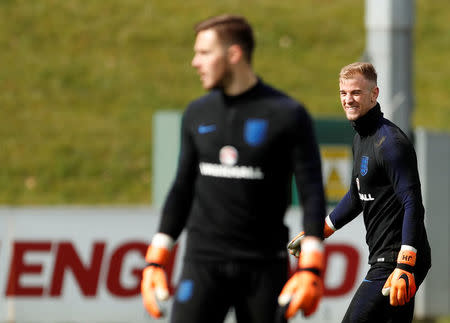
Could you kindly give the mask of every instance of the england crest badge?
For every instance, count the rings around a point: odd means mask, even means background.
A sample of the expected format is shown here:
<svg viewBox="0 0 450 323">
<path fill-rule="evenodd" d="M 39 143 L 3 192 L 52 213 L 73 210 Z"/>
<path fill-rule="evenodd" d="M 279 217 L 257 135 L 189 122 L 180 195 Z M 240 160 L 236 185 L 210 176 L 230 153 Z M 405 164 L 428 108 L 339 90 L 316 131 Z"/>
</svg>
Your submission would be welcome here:
<svg viewBox="0 0 450 323">
<path fill-rule="evenodd" d="M 267 132 L 268 125 L 268 121 L 264 119 L 258 119 L 248 119 L 245 124 L 244 131 L 244 137 L 246 142 L 251 146 L 257 146 L 261 144 L 265 140 Z"/>
<path fill-rule="evenodd" d="M 368 165 L 369 157 L 367 156 L 362 156 L 361 161 L 360 169 L 360 173 L 363 177 L 364 176 L 367 174 L 368 170 Z"/>
</svg>

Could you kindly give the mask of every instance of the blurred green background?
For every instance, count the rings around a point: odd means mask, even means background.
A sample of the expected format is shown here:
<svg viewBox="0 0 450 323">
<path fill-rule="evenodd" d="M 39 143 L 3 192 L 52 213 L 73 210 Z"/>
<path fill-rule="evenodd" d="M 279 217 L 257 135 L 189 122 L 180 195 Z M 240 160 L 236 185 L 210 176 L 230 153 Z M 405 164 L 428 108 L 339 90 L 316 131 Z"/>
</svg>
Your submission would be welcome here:
<svg viewBox="0 0 450 323">
<path fill-rule="evenodd" d="M 257 43 L 254 65 L 257 72 L 266 81 L 287 92 L 307 105 L 314 117 L 344 118 L 339 104 L 337 74 L 342 66 L 361 58 L 365 45 L 364 1 L 344 0 L 251 0 L 183 1 L 143 0 L 112 1 L 50 0 L 29 1 L 0 0 L 0 121 L 0 204 L 18 206 L 67 204 L 102 205 L 151 204 L 152 116 L 155 111 L 165 109 L 183 109 L 190 100 L 204 93 L 195 72 L 190 65 L 194 37 L 192 25 L 206 17 L 226 12 L 246 15 L 255 28 Z M 450 131 L 450 34 L 448 28 L 450 17 L 450 3 L 446 0 L 416 0 L 416 12 L 414 66 L 415 111 L 413 117 L 414 125 L 441 131 Z"/>
</svg>

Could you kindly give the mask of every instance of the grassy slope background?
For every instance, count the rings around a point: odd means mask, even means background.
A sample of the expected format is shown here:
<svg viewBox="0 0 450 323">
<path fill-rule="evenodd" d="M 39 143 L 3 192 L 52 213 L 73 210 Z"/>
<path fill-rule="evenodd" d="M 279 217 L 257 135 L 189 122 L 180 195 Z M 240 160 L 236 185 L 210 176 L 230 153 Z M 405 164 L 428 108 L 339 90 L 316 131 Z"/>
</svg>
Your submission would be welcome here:
<svg viewBox="0 0 450 323">
<path fill-rule="evenodd" d="M 0 121 L 0 205 L 92 204 L 151 204 L 151 120 L 154 112 L 163 109 L 183 109 L 189 101 L 203 93 L 195 71 L 190 67 L 193 39 L 192 25 L 203 18 L 225 12 L 239 13 L 247 16 L 255 27 L 257 42 L 255 69 L 263 78 L 306 104 L 314 117 L 343 117 L 338 100 L 337 77 L 340 67 L 360 58 L 364 50 L 365 37 L 364 22 L 364 2 L 351 0 L 303 0 L 193 1 L 133 0 L 122 1 L 42 0 L 38 1 L 0 0 L 0 7 Z M 414 79 L 416 106 L 413 118 L 414 125 L 444 131 L 450 131 L 450 35 L 447 30 L 450 17 L 450 3 L 445 0 L 417 0 L 415 36 Z"/>
</svg>

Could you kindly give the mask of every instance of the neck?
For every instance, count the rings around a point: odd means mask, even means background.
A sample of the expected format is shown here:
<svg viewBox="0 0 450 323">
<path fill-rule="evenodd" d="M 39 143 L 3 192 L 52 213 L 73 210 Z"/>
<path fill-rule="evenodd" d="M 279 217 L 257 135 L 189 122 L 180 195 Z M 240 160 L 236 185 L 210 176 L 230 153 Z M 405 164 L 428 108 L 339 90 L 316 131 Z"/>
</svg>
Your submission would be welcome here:
<svg viewBox="0 0 450 323">
<path fill-rule="evenodd" d="M 365 136 L 370 134 L 377 128 L 379 120 L 383 117 L 383 113 L 381 112 L 380 105 L 377 103 L 374 107 L 369 110 L 366 114 L 355 121 L 350 122 L 354 128 L 360 135 Z"/>
<path fill-rule="evenodd" d="M 226 95 L 231 96 L 235 96 L 243 93 L 255 85 L 258 81 L 257 77 L 254 73 L 251 68 L 247 67 L 248 68 L 237 67 L 234 72 L 230 73 L 229 79 L 224 86 L 223 90 Z"/>
</svg>

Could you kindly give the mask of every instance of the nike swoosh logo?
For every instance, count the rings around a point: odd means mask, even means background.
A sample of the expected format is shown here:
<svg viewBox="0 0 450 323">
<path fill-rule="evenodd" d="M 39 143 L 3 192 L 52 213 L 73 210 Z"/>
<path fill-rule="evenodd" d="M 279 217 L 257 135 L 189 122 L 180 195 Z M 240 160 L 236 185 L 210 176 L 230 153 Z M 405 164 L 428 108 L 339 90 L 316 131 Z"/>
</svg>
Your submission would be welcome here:
<svg viewBox="0 0 450 323">
<path fill-rule="evenodd" d="M 212 125 L 201 125 L 198 127 L 198 131 L 200 134 L 204 134 L 212 132 L 216 130 L 216 125 L 214 124 Z"/>
<path fill-rule="evenodd" d="M 409 295 L 409 281 L 408 276 L 404 273 L 400 275 L 399 279 L 404 279 L 406 284 L 406 290 Z"/>
<path fill-rule="evenodd" d="M 384 141 L 385 141 L 386 137 L 387 136 L 383 136 L 378 143 L 375 143 L 376 148 L 377 147 L 381 146 Z"/>
</svg>

